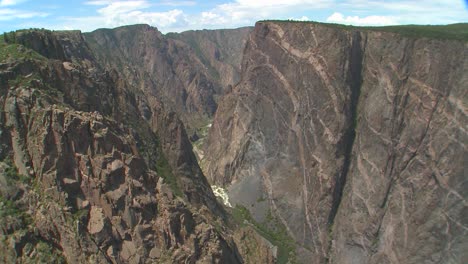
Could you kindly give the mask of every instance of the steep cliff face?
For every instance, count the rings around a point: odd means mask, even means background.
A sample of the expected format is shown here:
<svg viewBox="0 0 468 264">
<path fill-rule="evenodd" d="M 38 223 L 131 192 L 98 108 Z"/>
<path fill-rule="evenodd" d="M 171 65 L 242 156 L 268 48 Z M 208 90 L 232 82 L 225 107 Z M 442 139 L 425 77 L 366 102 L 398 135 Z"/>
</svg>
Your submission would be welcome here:
<svg viewBox="0 0 468 264">
<path fill-rule="evenodd" d="M 467 136 L 465 129 L 466 124 L 467 44 L 463 41 L 404 37 L 398 34 L 346 28 L 308 23 L 259 22 L 250 36 L 244 56 L 240 83 L 220 102 L 208 139 L 204 170 L 210 181 L 227 187 L 231 203 L 245 205 L 259 222 L 265 221 L 268 215 L 275 215 L 296 243 L 299 260 L 317 263 L 419 263 L 423 260 L 433 263 L 444 261 L 457 263 L 467 259 L 462 249 L 466 247 L 466 193 L 464 166 Z"/>
<path fill-rule="evenodd" d="M 351 104 L 345 104 L 352 98 L 352 90 L 347 76 L 351 63 L 351 57 L 348 51 L 352 48 L 353 35 L 337 29 L 322 27 L 305 27 L 301 24 L 290 24 L 258 23 L 248 42 L 244 58 L 241 80 L 231 93 L 225 97 L 219 107 L 209 136 L 206 163 L 207 177 L 217 184 L 228 186 L 231 201 L 242 204 L 251 210 L 258 221 L 263 221 L 270 212 L 278 218 L 301 248 L 301 253 L 320 263 L 324 261 L 328 246 L 328 219 L 333 203 L 333 192 L 344 164 L 345 154 L 340 147 L 346 142 L 347 132 L 352 123 Z"/>
<path fill-rule="evenodd" d="M 166 36 L 162 35 L 157 29 L 146 25 L 136 25 L 112 29 L 98 30 L 85 35 L 87 41 L 99 60 L 116 69 L 128 80 L 135 85 L 159 98 L 169 108 L 178 113 L 184 123 L 190 128 L 198 126 L 202 119 L 212 116 L 217 107 L 217 97 L 222 95 L 226 87 L 237 80 L 240 66 L 240 59 L 250 28 L 237 29 L 233 30 L 190 32 L 179 34 L 172 33 Z"/>
<path fill-rule="evenodd" d="M 224 94 L 225 89 L 237 83 L 239 79 L 240 69 L 243 53 L 248 36 L 253 28 L 246 26 L 245 28 L 218 30 L 187 31 L 177 34 L 172 33 L 167 35 L 168 38 L 180 40 L 189 45 L 203 64 L 208 68 L 208 73 L 212 79 L 218 83 L 221 90 L 217 90 L 214 97 L 218 97 Z"/>
<path fill-rule="evenodd" d="M 121 78 L 119 72 L 100 63 L 79 32 L 18 31 L 13 43 L 0 43 L 0 140 L 0 200 L 1 236 L 0 248 L 3 262 L 34 263 L 48 261 L 76 263 L 167 263 L 199 262 L 204 263 L 242 263 L 250 248 L 238 250 L 237 244 L 243 239 L 233 238 L 225 222 L 225 212 L 218 203 L 197 164 L 183 126 L 175 114 L 166 110 L 155 96 L 151 96 L 137 86 Z M 249 244 L 254 247 L 261 247 L 261 242 Z M 263 256 L 272 258 L 266 248 Z"/>
<path fill-rule="evenodd" d="M 350 260 L 356 263 L 463 263 L 468 260 L 466 235 L 468 230 L 467 206 L 466 163 L 468 135 L 466 129 L 468 122 L 467 110 L 468 96 L 468 46 L 466 42 L 423 39 L 406 39 L 393 34 L 368 33 L 363 59 L 362 83 L 356 119 L 356 139 L 352 150 L 350 165 L 341 205 L 333 227 L 332 262 L 339 263 Z"/>
</svg>

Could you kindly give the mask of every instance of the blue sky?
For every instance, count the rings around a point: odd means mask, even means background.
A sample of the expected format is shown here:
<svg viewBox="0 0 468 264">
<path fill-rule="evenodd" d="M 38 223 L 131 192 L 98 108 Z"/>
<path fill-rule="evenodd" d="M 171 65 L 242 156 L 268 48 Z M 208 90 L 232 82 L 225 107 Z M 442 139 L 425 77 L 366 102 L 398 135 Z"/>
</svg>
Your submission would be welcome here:
<svg viewBox="0 0 468 264">
<path fill-rule="evenodd" d="M 444 24 L 462 22 L 468 22 L 468 0 L 317 0 L 218 0 L 210 1 L 188 0 L 162 0 L 158 1 L 144 0 L 33 0 L 0 0 L 0 32 L 32 27 L 54 29 L 79 29 L 86 32 L 101 28 L 110 28 L 124 25 L 142 23 L 149 24 L 156 27 L 164 33 L 169 32 L 178 32 L 191 29 L 198 29 L 231 28 L 254 25 L 255 21 L 266 19 L 285 19 L 308 20 L 358 25 L 429 24 Z"/>
</svg>

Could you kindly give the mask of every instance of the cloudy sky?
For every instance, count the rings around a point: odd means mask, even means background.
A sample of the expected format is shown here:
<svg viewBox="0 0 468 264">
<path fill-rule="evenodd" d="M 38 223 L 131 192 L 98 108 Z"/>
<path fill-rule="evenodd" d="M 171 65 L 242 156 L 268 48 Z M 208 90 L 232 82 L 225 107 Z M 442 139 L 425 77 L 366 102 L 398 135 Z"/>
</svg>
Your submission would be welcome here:
<svg viewBox="0 0 468 264">
<path fill-rule="evenodd" d="M 288 0 L 215 0 L 211 1 L 189 0 L 70 0 L 0 0 L 0 32 L 32 27 L 54 29 L 79 29 L 86 32 L 99 28 L 109 28 L 131 24 L 143 23 L 155 26 L 162 32 L 178 32 L 190 29 L 198 29 L 231 28 L 254 25 L 255 21 L 266 19 L 285 19 L 308 20 L 358 25 L 430 24 L 444 24 L 462 22 L 468 22 L 468 0 Z"/>
</svg>

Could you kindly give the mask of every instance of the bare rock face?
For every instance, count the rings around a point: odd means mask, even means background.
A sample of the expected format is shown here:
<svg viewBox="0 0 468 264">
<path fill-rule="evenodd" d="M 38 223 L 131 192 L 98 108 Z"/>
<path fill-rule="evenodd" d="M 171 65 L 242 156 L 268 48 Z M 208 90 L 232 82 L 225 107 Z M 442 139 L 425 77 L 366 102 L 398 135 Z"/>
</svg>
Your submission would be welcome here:
<svg viewBox="0 0 468 264">
<path fill-rule="evenodd" d="M 111 117 L 118 122 L 128 124 L 138 135 L 137 146 L 145 151 L 141 154 L 148 160 L 152 158 L 158 161 L 151 165 L 154 170 L 164 171 L 164 178 L 171 178 L 172 185 L 178 184 L 180 195 L 185 196 L 191 204 L 200 206 L 205 205 L 216 215 L 222 215 L 223 213 L 197 163 L 186 135 L 184 125 L 179 119 L 176 113 L 165 107 L 162 98 L 157 97 L 151 87 L 140 87 L 132 80 L 123 80 L 118 65 L 104 65 L 108 62 L 101 58 L 102 54 L 98 54 L 79 32 L 74 31 L 55 34 L 49 31 L 41 32 L 32 31 L 17 35 L 17 39 L 27 39 L 24 44 L 31 48 L 40 47 L 35 42 L 41 43 L 44 34 L 51 42 L 63 47 L 63 49 L 69 50 L 65 57 L 65 61 L 54 61 L 52 69 L 39 72 L 44 76 L 54 89 L 58 90 L 58 96 L 61 102 L 69 104 L 75 108 L 84 111 L 97 111 Z M 140 28 L 147 29 L 157 37 L 161 34 L 155 29 L 148 26 L 134 26 Z M 37 52 L 44 56 L 48 55 L 48 49 L 37 48 Z M 158 141 L 142 142 L 155 135 L 151 134 L 156 134 Z M 41 68 L 35 65 L 23 71 L 31 71 L 34 67 Z M 125 58 L 116 56 L 120 61 Z M 154 154 L 155 151 L 160 151 L 158 155 Z M 28 66 L 20 66 L 24 68 Z"/>
<path fill-rule="evenodd" d="M 332 262 L 341 263 L 350 260 L 354 263 L 462 263 L 468 261 L 466 233 L 468 221 L 467 214 L 466 161 L 468 136 L 465 129 L 467 123 L 468 46 L 466 42 L 422 39 L 406 39 L 393 34 L 368 33 L 363 59 L 362 84 L 356 118 L 356 137 L 351 155 L 350 165 L 341 205 L 334 224 L 331 257 Z"/>
<path fill-rule="evenodd" d="M 192 127 L 197 127 L 200 118 L 212 117 L 217 107 L 217 98 L 224 94 L 225 89 L 237 81 L 240 69 L 240 62 L 247 37 L 251 28 L 216 31 L 187 32 L 180 34 L 172 33 L 164 36 L 155 28 L 145 25 L 135 25 L 122 27 L 110 30 L 104 29 L 85 34 L 86 41 L 99 59 L 107 65 L 116 69 L 130 82 L 150 94 L 157 97 L 169 109 L 177 113 L 185 124 Z"/>
<path fill-rule="evenodd" d="M 39 40 L 24 32 L 17 37 L 26 40 L 23 44 L 32 48 L 44 38 L 49 40 L 35 51 L 16 43 L 0 43 L 1 47 L 16 51 L 0 62 L 0 140 L 0 171 L 1 195 L 0 206 L 1 232 L 0 251 L 4 262 L 37 263 L 51 262 L 59 263 L 242 263 L 243 259 L 225 221 L 225 212 L 217 202 L 192 153 L 183 125 L 174 113 L 166 111 L 158 99 L 121 78 L 115 69 L 105 67 L 96 58 L 82 37 L 68 36 L 65 31 L 55 35 L 51 32 L 31 31 L 40 36 Z M 54 49 L 58 45 L 65 49 L 70 40 L 70 47 L 83 47 L 87 52 L 56 53 L 65 57 L 50 55 L 47 48 Z M 148 110 L 147 116 L 142 109 Z"/>
<path fill-rule="evenodd" d="M 242 204 L 251 210 L 258 221 L 263 221 L 270 211 L 277 216 L 301 249 L 300 253 L 320 263 L 324 261 L 328 247 L 328 219 L 333 203 L 333 191 L 336 185 L 336 177 L 341 171 L 345 157 L 343 151 L 338 151 L 343 143 L 347 129 L 352 125 L 350 105 L 345 103 L 351 98 L 351 90 L 347 81 L 347 73 L 351 57 L 345 52 L 352 48 L 352 35 L 340 30 L 323 27 L 305 27 L 299 24 L 258 23 L 246 47 L 240 83 L 224 98 L 218 110 L 209 136 L 206 163 L 206 176 L 216 184 L 228 186 L 230 201 Z"/>
<path fill-rule="evenodd" d="M 217 30 L 204 30 L 188 31 L 177 34 L 172 33 L 167 35 L 168 38 L 181 41 L 189 45 L 202 64 L 208 69 L 208 74 L 218 85 L 221 90 L 217 90 L 213 96 L 216 98 L 224 94 L 224 90 L 230 85 L 236 84 L 239 80 L 240 68 L 242 61 L 242 55 L 249 35 L 252 29 L 251 27 L 243 27 L 245 28 Z"/>
<path fill-rule="evenodd" d="M 205 173 L 211 182 L 228 188 L 231 203 L 245 205 L 257 221 L 262 222 L 271 213 L 279 219 L 296 243 L 298 258 L 303 263 L 437 263 L 443 262 L 458 263 L 466 261 L 466 202 L 467 197 L 464 164 L 467 119 L 466 110 L 467 57 L 468 49 L 467 42 L 404 37 L 394 33 L 363 31 L 309 23 L 259 22 L 251 34 L 244 54 L 240 83 L 220 102 L 209 136 L 205 158 Z"/>
<path fill-rule="evenodd" d="M 58 245 L 67 261 L 73 263 L 91 262 L 102 263 L 112 262 L 119 263 L 151 263 L 159 260 L 167 262 L 180 261 L 188 259 L 210 258 L 216 254 L 215 261 L 237 262 L 236 255 L 221 235 L 214 230 L 205 217 L 195 214 L 193 209 L 182 201 L 174 202 L 175 197 L 168 187 L 163 189 L 162 179 L 153 171 L 147 169 L 144 160 L 140 157 L 132 137 L 98 114 L 88 114 L 52 106 L 44 108 L 33 107 L 34 117 L 29 118 L 27 137 L 21 140 L 28 143 L 25 149 L 14 149 L 15 160 L 19 159 L 18 155 L 29 157 L 36 187 L 32 189 L 26 185 L 24 199 L 29 200 L 32 220 L 40 238 L 53 244 Z M 10 125 L 17 116 L 7 111 L 7 121 Z M 206 243 L 199 246 L 194 242 L 209 234 Z M 12 135 L 13 140 L 19 133 L 19 127 L 13 126 Z M 156 247 L 160 254 L 150 254 Z M 201 224 L 200 230 L 195 229 Z"/>
</svg>

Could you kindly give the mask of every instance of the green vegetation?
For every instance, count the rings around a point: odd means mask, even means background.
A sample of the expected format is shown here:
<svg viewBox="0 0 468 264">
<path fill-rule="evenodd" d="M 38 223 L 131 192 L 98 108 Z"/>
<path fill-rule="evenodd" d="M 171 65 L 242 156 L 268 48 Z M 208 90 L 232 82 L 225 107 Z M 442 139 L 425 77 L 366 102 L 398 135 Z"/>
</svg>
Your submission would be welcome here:
<svg viewBox="0 0 468 264">
<path fill-rule="evenodd" d="M 20 208 L 15 201 L 5 199 L 4 197 L 0 196 L 0 227 L 7 223 L 8 222 L 10 222 L 6 220 L 6 218 L 10 218 L 17 222 L 17 225 L 21 226 L 25 229 L 32 221 L 31 217 L 30 215 L 26 213 L 26 211 Z"/>
<path fill-rule="evenodd" d="M 263 223 L 259 223 L 254 220 L 247 208 L 240 205 L 236 205 L 232 210 L 232 216 L 235 222 L 240 225 L 249 225 L 253 227 L 260 235 L 269 241 L 278 248 L 277 263 L 296 263 L 295 248 L 295 243 L 293 239 L 289 236 L 287 231 L 285 227 L 271 212 L 271 211 L 267 213 L 266 219 Z"/>
<path fill-rule="evenodd" d="M 14 31 L 8 32 L 3 33 L 2 38 L 3 41 L 9 43 L 13 43 L 17 42 L 19 36 L 25 33 L 38 32 L 40 31 L 48 33 L 52 32 L 53 31 L 42 28 L 30 28 L 28 29 L 22 29 Z"/>
<path fill-rule="evenodd" d="M 44 263 L 65 264 L 66 260 L 56 247 L 55 249 L 51 244 L 44 241 L 40 241 L 34 246 L 30 243 L 26 244 L 23 250 L 25 253 L 29 253 L 25 259 L 24 259 L 23 263 Z"/>
<path fill-rule="evenodd" d="M 18 61 L 26 61 L 30 63 L 33 61 L 46 61 L 47 59 L 38 53 L 21 45 L 17 44 L 9 44 L 5 43 L 1 38 L 0 40 L 0 63 Z M 58 98 L 63 97 L 63 93 L 57 89 L 50 86 L 42 81 L 42 77 L 36 72 L 27 75 L 18 74 L 14 76 L 14 79 L 4 80 L 9 84 L 3 88 L 6 88 L 31 87 L 39 89 L 47 95 L 53 98 Z"/>
<path fill-rule="evenodd" d="M 44 57 L 38 53 L 19 44 L 10 44 L 6 43 L 3 39 L 0 42 L 0 62 L 6 62 L 12 60 L 45 60 L 45 57 Z"/>
<path fill-rule="evenodd" d="M 261 22 L 289 23 L 306 23 L 317 24 L 347 30 L 376 31 L 396 33 L 409 38 L 421 38 L 446 39 L 468 41 L 468 23 L 461 23 L 445 25 L 410 25 L 388 26 L 370 27 L 372 26 L 363 27 L 346 25 L 329 23 L 323 23 L 311 21 L 278 20 L 265 20 Z"/>
<path fill-rule="evenodd" d="M 202 139 L 208 135 L 208 132 L 210 128 L 210 124 L 212 123 L 213 119 L 205 115 L 201 115 L 195 114 L 190 117 L 190 118 L 191 119 L 186 122 L 187 123 L 186 128 L 187 134 L 190 136 L 194 134 L 196 132 L 200 139 Z"/>
<path fill-rule="evenodd" d="M 17 182 L 26 183 L 24 184 L 29 184 L 31 180 L 31 178 L 22 174 L 19 174 L 17 169 L 14 165 L 11 159 L 5 159 L 4 162 L 6 166 L 6 167 L 4 171 L 8 184 L 14 184 Z"/>
<path fill-rule="evenodd" d="M 8 81 L 9 86 L 12 87 L 16 87 L 25 86 L 30 87 L 34 81 L 38 80 L 40 79 L 39 75 L 35 73 L 36 74 L 32 74 L 25 76 L 21 75 L 17 75 L 15 79 L 12 79 Z"/>
<path fill-rule="evenodd" d="M 16 205 L 12 200 L 7 200 L 1 196 L 0 197 L 0 219 L 5 218 L 3 217 L 11 216 L 15 217 L 20 216 L 22 212 Z"/>
<path fill-rule="evenodd" d="M 182 191 L 179 186 L 177 179 L 173 173 L 171 167 L 163 153 L 164 153 L 156 135 L 151 132 L 150 130 L 146 130 L 144 126 L 135 121 L 137 119 L 129 119 L 128 125 L 136 131 L 139 136 L 137 139 L 137 147 L 140 153 L 148 164 L 150 169 L 155 170 L 159 176 L 163 178 L 165 183 L 168 184 L 171 189 L 176 196 L 182 197 L 183 195 Z"/>
<path fill-rule="evenodd" d="M 232 212 L 232 216 L 235 222 L 240 224 L 244 224 L 244 220 L 248 221 L 252 220 L 252 218 L 249 211 L 245 207 L 240 205 L 237 205 L 233 208 Z"/>
<path fill-rule="evenodd" d="M 165 183 L 169 185 L 176 196 L 182 197 L 183 195 L 182 191 L 178 185 L 177 180 L 173 173 L 171 168 L 167 160 L 162 154 L 162 150 L 158 153 L 160 153 L 159 157 L 157 158 L 156 167 L 156 173 L 163 178 Z"/>
<path fill-rule="evenodd" d="M 3 33 L 2 37 L 2 41 L 8 43 L 15 43 L 16 41 L 16 32 L 14 31 L 10 31 L 12 32 L 7 32 Z"/>
<path fill-rule="evenodd" d="M 15 226 L 24 228 L 31 222 L 31 218 L 29 214 L 19 206 L 18 202 L 16 201 L 0 195 L 0 228 L 5 228 L 14 223 Z M 19 182 L 24 183 L 30 183 L 30 178 L 23 175 L 19 174 L 11 159 L 7 156 L 0 164 L 0 172 L 6 181 L 6 186 L 2 186 L 8 188 L 12 186 L 16 188 Z"/>
<path fill-rule="evenodd" d="M 76 221 L 84 222 L 82 221 L 87 218 L 88 214 L 88 209 L 83 208 L 85 209 L 80 209 L 75 211 L 73 214 L 73 219 Z"/>
<path fill-rule="evenodd" d="M 190 140 L 191 144 L 192 144 L 193 150 L 199 163 L 199 166 L 203 168 L 204 164 L 204 160 L 200 159 L 203 154 L 203 146 L 205 142 L 211 127 L 212 119 L 203 115 L 198 116 L 194 116 L 190 122 L 186 127 L 187 133 L 190 137 L 195 134 L 198 136 L 198 139 L 194 141 Z"/>
</svg>

